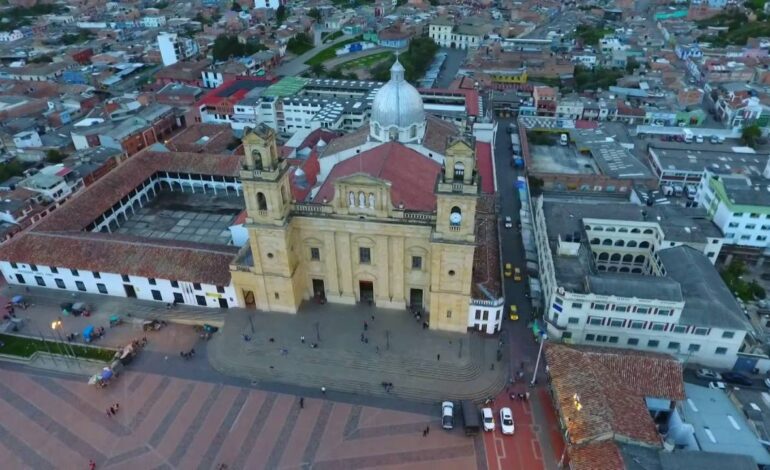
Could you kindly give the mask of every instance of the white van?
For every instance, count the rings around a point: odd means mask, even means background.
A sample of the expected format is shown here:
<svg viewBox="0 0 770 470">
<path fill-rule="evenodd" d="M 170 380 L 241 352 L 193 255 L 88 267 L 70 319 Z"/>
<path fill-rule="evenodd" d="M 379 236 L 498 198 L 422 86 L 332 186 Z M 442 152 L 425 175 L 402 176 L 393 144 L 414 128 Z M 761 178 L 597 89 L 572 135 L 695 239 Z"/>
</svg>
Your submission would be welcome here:
<svg viewBox="0 0 770 470">
<path fill-rule="evenodd" d="M 688 199 L 694 200 L 697 194 L 697 189 L 696 187 L 692 185 L 688 185 L 687 187 L 686 185 L 686 194 Z"/>
</svg>

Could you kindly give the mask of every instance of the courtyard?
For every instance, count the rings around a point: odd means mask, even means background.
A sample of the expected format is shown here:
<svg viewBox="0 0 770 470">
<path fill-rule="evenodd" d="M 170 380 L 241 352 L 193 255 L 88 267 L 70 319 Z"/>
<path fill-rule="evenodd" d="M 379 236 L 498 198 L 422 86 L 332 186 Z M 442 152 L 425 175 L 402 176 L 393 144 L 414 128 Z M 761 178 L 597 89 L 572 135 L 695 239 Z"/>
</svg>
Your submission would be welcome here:
<svg viewBox="0 0 770 470">
<path fill-rule="evenodd" d="M 215 244 L 228 244 L 231 239 L 229 228 L 238 214 L 244 209 L 243 196 L 234 194 L 204 192 L 194 193 L 187 191 L 171 191 L 163 188 L 150 203 L 140 208 L 124 222 L 113 233 L 125 234 L 145 238 L 153 238 Z"/>
<path fill-rule="evenodd" d="M 591 156 L 587 156 L 577 152 L 573 145 L 566 146 L 556 145 L 541 145 L 529 144 L 530 156 L 532 170 L 537 173 L 585 174 L 599 174 L 594 160 Z"/>
</svg>

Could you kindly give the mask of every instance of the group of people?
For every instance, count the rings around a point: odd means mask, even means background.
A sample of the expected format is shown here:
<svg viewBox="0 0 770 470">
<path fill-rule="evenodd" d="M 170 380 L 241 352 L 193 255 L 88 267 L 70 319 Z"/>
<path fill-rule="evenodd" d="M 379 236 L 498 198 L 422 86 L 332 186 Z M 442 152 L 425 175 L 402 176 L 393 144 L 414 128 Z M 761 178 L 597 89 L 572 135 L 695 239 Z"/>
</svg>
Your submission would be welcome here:
<svg viewBox="0 0 770 470">
<path fill-rule="evenodd" d="M 118 411 L 120 406 L 119 403 L 115 403 L 109 407 L 106 411 L 108 417 L 111 417 L 116 415 Z"/>
<path fill-rule="evenodd" d="M 530 396 L 530 392 L 527 392 L 523 393 L 511 393 L 509 397 L 513 400 L 528 401 Z"/>
<path fill-rule="evenodd" d="M 185 359 L 187 360 L 190 359 L 195 356 L 195 351 L 193 347 L 192 349 L 188 351 L 184 351 L 180 352 L 180 356 Z"/>
</svg>

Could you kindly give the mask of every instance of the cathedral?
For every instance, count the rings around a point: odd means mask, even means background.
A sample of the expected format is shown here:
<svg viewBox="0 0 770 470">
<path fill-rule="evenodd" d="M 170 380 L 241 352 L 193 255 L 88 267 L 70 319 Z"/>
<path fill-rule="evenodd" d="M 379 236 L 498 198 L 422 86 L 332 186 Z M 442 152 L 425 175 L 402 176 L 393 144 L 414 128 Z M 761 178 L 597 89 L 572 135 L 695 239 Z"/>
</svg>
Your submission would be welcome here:
<svg viewBox="0 0 770 470">
<path fill-rule="evenodd" d="M 420 93 L 404 79 L 404 68 L 397 60 L 391 68 L 391 79 L 376 93 L 368 126 L 332 143 L 321 157 L 321 177 L 306 200 L 293 200 L 291 167 L 281 155 L 274 130 L 263 125 L 248 131 L 243 138 L 245 156 L 240 174 L 247 210 L 246 225 L 249 239 L 230 266 L 232 283 L 240 305 L 271 311 L 296 313 L 302 300 L 349 304 L 362 303 L 393 309 L 415 308 L 427 312 L 430 329 L 464 332 L 468 328 L 476 244 L 475 218 L 480 192 L 473 138 L 462 136 L 453 126 L 425 113 Z"/>
</svg>

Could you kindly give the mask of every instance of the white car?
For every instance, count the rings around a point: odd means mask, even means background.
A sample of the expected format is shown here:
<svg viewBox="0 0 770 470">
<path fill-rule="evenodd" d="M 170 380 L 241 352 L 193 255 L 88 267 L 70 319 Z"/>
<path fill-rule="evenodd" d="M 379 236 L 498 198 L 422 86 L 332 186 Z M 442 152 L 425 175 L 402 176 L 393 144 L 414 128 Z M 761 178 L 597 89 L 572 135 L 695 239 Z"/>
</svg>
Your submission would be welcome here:
<svg viewBox="0 0 770 470">
<path fill-rule="evenodd" d="M 483 426 L 485 431 L 494 431 L 495 425 L 493 413 L 491 408 L 483 408 L 481 411 Z"/>
<path fill-rule="evenodd" d="M 718 381 L 713 381 L 709 383 L 709 388 L 713 389 L 726 390 L 726 385 L 724 382 Z"/>
<path fill-rule="evenodd" d="M 511 409 L 506 407 L 500 409 L 500 416 L 501 430 L 504 435 L 513 435 L 515 428 L 513 419 Z"/>
<path fill-rule="evenodd" d="M 449 430 L 453 429 L 453 421 L 454 413 L 453 409 L 455 407 L 451 401 L 443 401 L 442 404 L 442 428 Z"/>
<path fill-rule="evenodd" d="M 701 368 L 696 371 L 696 376 L 699 378 L 712 381 L 720 381 L 722 378 L 720 374 L 710 369 L 705 368 Z"/>
<path fill-rule="evenodd" d="M 504 219 L 504 227 L 508 229 L 512 228 L 512 219 L 510 216 L 506 216 Z"/>
<path fill-rule="evenodd" d="M 767 378 L 763 380 L 764 385 L 769 388 L 770 388 L 770 378 Z"/>
</svg>

